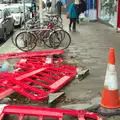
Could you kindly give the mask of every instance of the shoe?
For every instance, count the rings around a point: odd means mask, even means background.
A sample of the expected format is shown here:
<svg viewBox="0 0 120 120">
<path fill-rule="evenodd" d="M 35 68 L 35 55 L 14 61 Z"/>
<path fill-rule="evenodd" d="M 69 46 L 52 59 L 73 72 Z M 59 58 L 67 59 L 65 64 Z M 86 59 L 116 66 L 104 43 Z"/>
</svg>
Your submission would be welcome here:
<svg viewBox="0 0 120 120">
<path fill-rule="evenodd" d="M 69 31 L 71 31 L 71 28 L 69 26 Z"/>
</svg>

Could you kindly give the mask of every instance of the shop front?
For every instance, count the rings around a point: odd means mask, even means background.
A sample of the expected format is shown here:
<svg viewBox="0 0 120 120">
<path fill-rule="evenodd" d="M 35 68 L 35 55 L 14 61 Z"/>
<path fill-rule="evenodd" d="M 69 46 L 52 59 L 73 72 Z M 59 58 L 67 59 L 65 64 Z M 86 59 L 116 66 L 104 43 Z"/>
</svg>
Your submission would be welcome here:
<svg viewBox="0 0 120 120">
<path fill-rule="evenodd" d="M 89 19 L 90 20 L 97 20 L 97 0 L 85 0 L 86 4 L 86 9 L 87 7 L 86 14 L 86 15 Z"/>
<path fill-rule="evenodd" d="M 120 29 L 120 0 L 118 0 L 118 11 L 117 24 L 117 28 Z"/>
<path fill-rule="evenodd" d="M 98 18 L 102 20 L 107 23 L 108 23 L 114 27 L 115 28 L 119 27 L 118 26 L 118 16 L 119 12 L 118 14 L 118 9 L 119 5 L 118 7 L 119 3 L 118 5 L 119 0 L 99 0 L 99 5 L 98 14 Z"/>
</svg>

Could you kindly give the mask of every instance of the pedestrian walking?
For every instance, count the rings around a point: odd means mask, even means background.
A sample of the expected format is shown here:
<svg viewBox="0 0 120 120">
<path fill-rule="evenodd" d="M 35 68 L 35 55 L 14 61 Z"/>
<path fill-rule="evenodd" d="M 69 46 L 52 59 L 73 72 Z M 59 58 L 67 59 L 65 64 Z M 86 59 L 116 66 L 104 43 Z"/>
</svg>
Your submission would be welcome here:
<svg viewBox="0 0 120 120">
<path fill-rule="evenodd" d="M 57 12 L 58 15 L 61 16 L 62 7 L 63 5 L 61 1 L 62 0 L 58 0 L 56 4 Z"/>
<path fill-rule="evenodd" d="M 79 23 L 79 17 L 82 18 L 83 18 L 83 19 L 80 20 L 83 20 L 84 19 L 85 16 L 86 7 L 86 3 L 85 0 L 79 0 L 78 11 L 79 16 L 77 20 L 77 23 Z"/>
<path fill-rule="evenodd" d="M 86 10 L 86 4 L 85 0 L 80 0 L 81 4 L 81 11 L 83 14 Z"/>
<path fill-rule="evenodd" d="M 77 6 L 79 3 L 79 1 L 78 0 L 74 0 L 76 1 L 70 5 L 68 12 L 69 17 L 70 21 L 69 25 L 69 29 L 71 32 L 71 27 L 73 23 L 73 31 L 76 31 L 76 21 L 78 18 L 78 13 Z"/>
<path fill-rule="evenodd" d="M 48 0 L 46 1 L 47 11 L 50 12 L 51 4 L 52 4 L 50 0 Z"/>
<path fill-rule="evenodd" d="M 42 8 L 45 9 L 45 3 L 46 2 L 42 1 Z"/>
</svg>

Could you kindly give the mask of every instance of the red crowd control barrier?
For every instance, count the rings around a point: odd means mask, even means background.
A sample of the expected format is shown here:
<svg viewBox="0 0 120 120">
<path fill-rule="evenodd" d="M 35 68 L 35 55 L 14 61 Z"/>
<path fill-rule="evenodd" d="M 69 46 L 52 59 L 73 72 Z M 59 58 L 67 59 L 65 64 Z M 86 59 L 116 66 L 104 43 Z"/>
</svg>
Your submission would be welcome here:
<svg viewBox="0 0 120 120">
<path fill-rule="evenodd" d="M 45 68 L 41 68 L 37 70 L 34 70 L 34 71 L 24 74 L 26 73 L 20 73 L 22 74 L 18 73 L 20 74 L 16 73 L 10 73 L 4 72 L 6 73 L 0 73 L 0 83 L 1 81 L 0 88 L 1 91 L 0 92 L 0 99 L 2 99 L 6 97 L 7 96 L 8 96 L 14 92 L 14 89 L 19 89 L 20 87 L 21 86 L 11 83 L 12 79 L 13 80 L 21 81 L 30 76 L 39 72 L 41 72 L 45 70 Z M 30 84 L 30 81 L 26 81 L 26 84 Z"/>
<path fill-rule="evenodd" d="M 1 59 L 15 58 L 20 58 L 27 57 L 40 56 L 49 56 L 63 54 L 64 52 L 64 50 L 40 50 L 42 51 L 28 52 L 22 52 L 12 53 L 0 55 L 0 59 L 3 60 Z"/>
<path fill-rule="evenodd" d="M 26 73 L 21 76 L 20 75 L 18 80 L 18 77 L 10 80 L 14 85 L 18 85 L 19 86 L 18 88 L 14 88 L 15 91 L 33 100 L 43 100 L 47 98 L 48 96 L 48 94 L 53 93 L 60 89 L 61 88 L 73 78 L 76 76 L 76 67 L 64 65 L 63 66 L 55 67 L 44 67 L 40 69 L 34 70 L 32 72 Z M 30 83 L 32 84 L 27 84 Z"/>
<path fill-rule="evenodd" d="M 10 73 L 9 73 L 0 73 L 0 99 L 2 99 L 14 92 L 12 88 L 15 87 L 9 80 L 11 79 L 15 79 L 13 78 L 18 75 Z"/>
<path fill-rule="evenodd" d="M 25 72 L 26 71 L 30 71 L 31 70 L 40 68 L 49 64 L 47 63 L 49 62 L 46 56 L 42 57 L 36 57 L 24 58 L 19 60 L 16 65 L 15 72 L 18 72 L 18 70 Z M 63 58 L 51 58 L 52 60 L 51 61 L 53 62 L 49 63 L 55 66 L 57 65 L 57 66 L 61 64 L 63 62 Z"/>
<path fill-rule="evenodd" d="M 88 118 L 96 120 L 102 120 L 102 116 L 99 115 L 95 113 L 89 112 L 82 110 L 66 110 L 62 109 L 48 108 L 43 108 L 32 106 L 6 106 L 3 110 L 1 114 L 0 115 L 0 120 L 3 120 L 5 116 L 5 115 L 9 115 L 12 114 L 20 116 L 18 118 L 18 120 L 23 120 L 25 116 L 34 116 L 38 118 L 38 120 L 43 120 L 45 117 L 50 118 L 57 118 L 59 120 L 63 120 L 63 116 L 66 115 L 78 117 L 78 120 L 86 120 L 84 119 Z"/>
</svg>

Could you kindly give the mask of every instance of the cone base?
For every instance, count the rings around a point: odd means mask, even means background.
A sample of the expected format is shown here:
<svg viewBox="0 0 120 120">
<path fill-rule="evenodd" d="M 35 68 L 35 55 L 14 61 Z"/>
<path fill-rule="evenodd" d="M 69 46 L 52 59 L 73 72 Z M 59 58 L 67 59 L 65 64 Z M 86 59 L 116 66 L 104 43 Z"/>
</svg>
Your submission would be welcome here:
<svg viewBox="0 0 120 120">
<path fill-rule="evenodd" d="M 102 95 L 102 99 L 100 105 L 105 108 L 112 108 L 110 109 L 120 108 L 120 102 L 119 95 L 119 91 L 117 90 L 109 90 L 106 88 L 105 87 Z"/>
<path fill-rule="evenodd" d="M 108 106 L 101 103 L 99 104 L 104 108 L 112 109 L 119 108 L 120 108 L 120 105 L 116 106 Z"/>
</svg>

